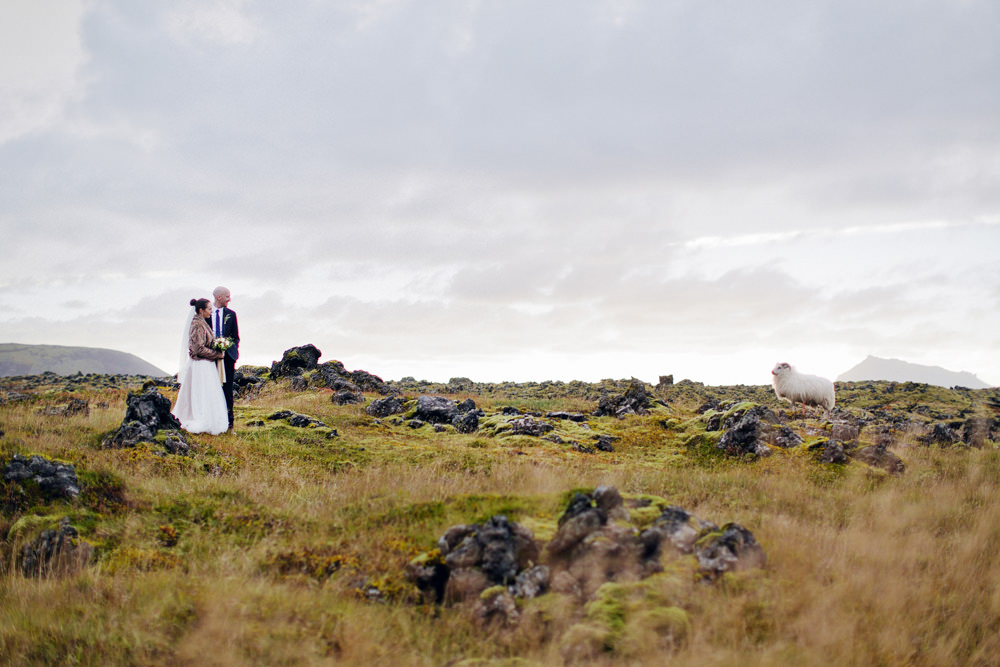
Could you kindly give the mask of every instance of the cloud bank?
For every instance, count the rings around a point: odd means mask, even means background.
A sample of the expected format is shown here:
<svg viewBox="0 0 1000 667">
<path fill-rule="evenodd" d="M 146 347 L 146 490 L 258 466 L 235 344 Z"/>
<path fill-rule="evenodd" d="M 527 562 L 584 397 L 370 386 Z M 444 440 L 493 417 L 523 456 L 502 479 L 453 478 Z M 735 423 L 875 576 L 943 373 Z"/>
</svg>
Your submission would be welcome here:
<svg viewBox="0 0 1000 667">
<path fill-rule="evenodd" d="M 144 5 L 104 0 L 78 3 L 10 2 L 0 9 L 0 137 L 0 231 L 9 250 L 0 271 L 0 339 L 114 347 L 172 371 L 187 300 L 223 283 L 232 289 L 241 324 L 243 362 L 267 364 L 288 347 L 312 341 L 330 358 L 392 378 L 587 379 L 668 374 L 716 383 L 765 383 L 777 359 L 834 376 L 870 354 L 976 372 L 988 382 L 1000 381 L 994 333 L 1000 324 L 1000 149 L 1000 7 L 985 1 L 918 3 L 615 1 L 501 2 L 311 2 L 289 7 L 235 0 Z"/>
</svg>

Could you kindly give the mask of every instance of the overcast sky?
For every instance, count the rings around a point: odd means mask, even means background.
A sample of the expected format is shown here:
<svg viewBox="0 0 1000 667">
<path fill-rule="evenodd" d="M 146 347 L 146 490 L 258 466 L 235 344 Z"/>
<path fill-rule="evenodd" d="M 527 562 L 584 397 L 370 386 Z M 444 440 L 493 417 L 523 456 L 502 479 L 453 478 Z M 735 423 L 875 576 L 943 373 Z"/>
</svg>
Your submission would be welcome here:
<svg viewBox="0 0 1000 667">
<path fill-rule="evenodd" d="M 3 0 L 0 9 L 0 342 L 95 346 L 127 351 L 174 373 L 188 301 L 222 284 L 231 288 L 241 330 L 241 363 L 268 365 L 287 348 L 313 342 L 328 359 L 390 379 L 470 377 L 482 381 L 676 376 L 716 384 L 766 384 L 777 360 L 833 378 L 871 354 L 972 372 L 990 384 L 1000 383 L 1000 6 L 995 0 L 762 0 L 386 0 L 267 2 L 248 0 Z"/>
</svg>

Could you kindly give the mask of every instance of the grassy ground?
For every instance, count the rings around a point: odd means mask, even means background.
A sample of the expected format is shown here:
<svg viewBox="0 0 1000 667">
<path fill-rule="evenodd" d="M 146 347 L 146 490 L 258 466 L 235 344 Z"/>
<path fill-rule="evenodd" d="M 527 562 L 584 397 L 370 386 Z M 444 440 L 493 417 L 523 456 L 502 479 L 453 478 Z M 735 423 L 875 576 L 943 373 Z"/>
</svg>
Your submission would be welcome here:
<svg viewBox="0 0 1000 667">
<path fill-rule="evenodd" d="M 1000 660 L 1000 451 L 992 440 L 981 448 L 927 446 L 920 444 L 921 425 L 998 415 L 1000 393 L 878 383 L 838 385 L 838 404 L 855 417 L 892 425 L 906 472 L 896 477 L 859 463 L 819 464 L 806 446 L 828 436 L 828 423 L 817 414 L 787 420 L 807 443 L 752 462 L 715 456 L 699 409 L 709 402 L 753 401 L 781 410 L 768 387 L 705 387 L 688 383 L 655 389 L 661 403 L 644 416 L 589 418 L 588 427 L 553 420 L 562 443 L 505 433 L 499 409 L 593 411 L 602 387 L 582 384 L 478 385 L 452 398 L 472 397 L 487 414 L 476 434 L 413 428 L 390 417 L 377 423 L 359 406 L 335 406 L 327 389 L 295 393 L 280 383 L 237 403 L 237 432 L 216 437 L 192 435 L 193 457 L 166 455 L 156 444 L 121 450 L 100 448 L 101 438 L 121 424 L 129 383 L 22 386 L 7 380 L 0 397 L 19 390 L 25 397 L 0 404 L 0 465 L 14 454 L 39 454 L 74 464 L 84 489 L 77 500 L 7 504 L 0 522 L 0 654 L 13 664 L 252 664 L 509 665 L 538 664 L 827 665 L 994 665 Z M 539 539 L 550 537 L 570 491 L 614 484 L 626 496 L 651 495 L 719 524 L 734 520 L 751 529 L 767 554 L 767 567 L 705 583 L 681 560 L 665 563 L 665 572 L 640 582 L 608 586 L 584 604 L 556 593 L 519 603 L 520 623 L 505 627 L 480 627 L 467 607 L 429 605 L 403 576 L 407 562 L 432 548 L 447 527 L 503 514 L 532 528 Z M 65 577 L 25 578 L 16 566 L 21 545 L 66 516 L 95 551 L 91 565 Z M 279 408 L 306 414 L 337 430 L 338 437 L 265 419 Z M 584 453 L 570 446 L 599 434 L 613 436 L 615 452 Z M 45 415 L 73 397 L 89 400 L 90 415 Z M 599 633 L 601 651 L 581 654 L 589 633 Z M 671 610 L 684 610 L 681 628 Z"/>
</svg>

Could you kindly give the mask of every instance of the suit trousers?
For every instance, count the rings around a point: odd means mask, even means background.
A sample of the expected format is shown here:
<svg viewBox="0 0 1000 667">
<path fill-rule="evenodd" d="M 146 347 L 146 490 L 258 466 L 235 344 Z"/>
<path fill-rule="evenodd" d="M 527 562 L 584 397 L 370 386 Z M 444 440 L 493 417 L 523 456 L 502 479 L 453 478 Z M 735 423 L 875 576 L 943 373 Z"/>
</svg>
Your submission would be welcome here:
<svg viewBox="0 0 1000 667">
<path fill-rule="evenodd" d="M 234 414 L 233 410 L 234 400 L 233 393 L 236 361 L 229 354 L 224 355 L 225 381 L 223 384 L 223 389 L 227 406 L 229 427 L 232 427 L 234 423 Z"/>
</svg>

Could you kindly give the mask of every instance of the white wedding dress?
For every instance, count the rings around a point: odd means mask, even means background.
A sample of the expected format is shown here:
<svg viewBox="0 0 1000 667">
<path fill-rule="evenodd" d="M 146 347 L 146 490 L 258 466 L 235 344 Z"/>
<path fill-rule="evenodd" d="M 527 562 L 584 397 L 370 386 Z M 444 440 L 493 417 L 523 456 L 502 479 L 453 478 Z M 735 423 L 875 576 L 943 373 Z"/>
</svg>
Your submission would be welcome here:
<svg viewBox="0 0 1000 667">
<path fill-rule="evenodd" d="M 181 362 L 177 377 L 180 387 L 172 414 L 180 421 L 183 429 L 191 433 L 205 433 L 216 435 L 226 432 L 228 428 L 228 410 L 215 361 L 200 359 L 191 359 L 188 352 L 190 326 L 194 316 L 194 308 L 191 309 L 183 342 Z"/>
</svg>

